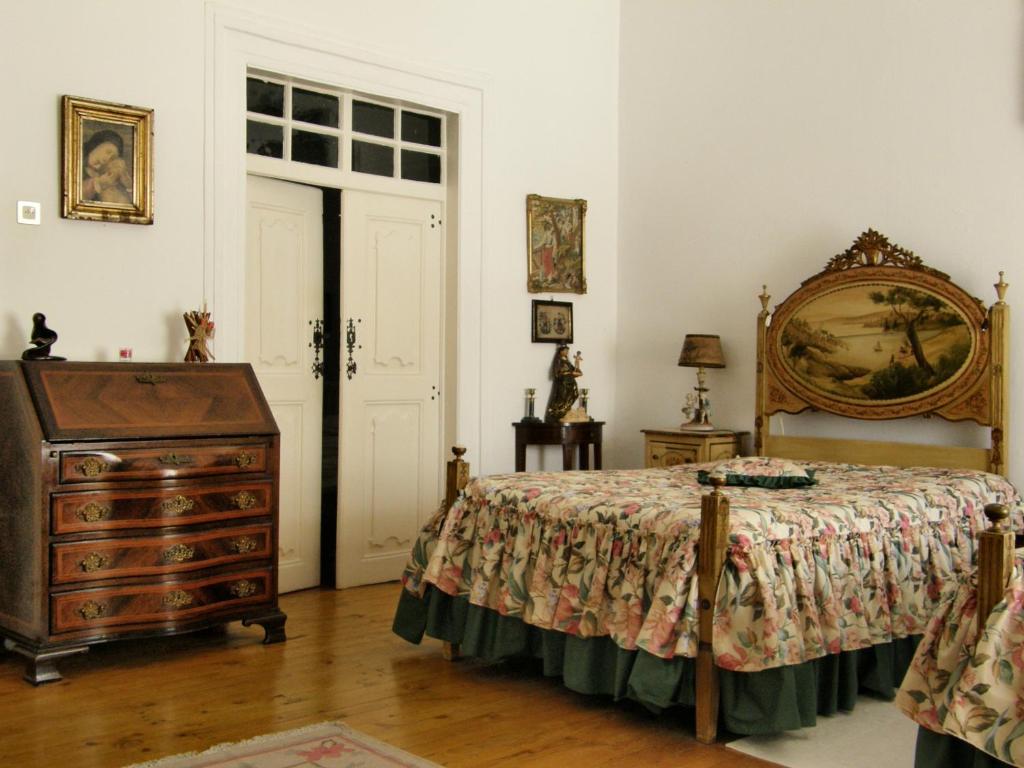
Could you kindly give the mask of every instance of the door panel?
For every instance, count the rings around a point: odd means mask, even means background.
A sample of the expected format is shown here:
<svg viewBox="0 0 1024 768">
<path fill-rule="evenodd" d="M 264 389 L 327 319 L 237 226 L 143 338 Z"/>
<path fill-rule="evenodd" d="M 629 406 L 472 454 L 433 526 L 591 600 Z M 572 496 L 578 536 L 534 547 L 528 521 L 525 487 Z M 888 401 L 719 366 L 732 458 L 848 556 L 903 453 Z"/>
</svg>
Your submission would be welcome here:
<svg viewBox="0 0 1024 768">
<path fill-rule="evenodd" d="M 314 351 L 309 346 L 313 321 L 323 317 L 323 253 L 322 194 L 318 189 L 251 175 L 248 179 L 246 296 L 246 360 L 251 363 L 281 431 L 279 571 L 280 592 L 319 585 L 322 412 L 322 383 L 312 375 Z"/>
<path fill-rule="evenodd" d="M 439 503 L 441 462 L 440 431 L 442 250 L 441 207 L 439 202 L 347 191 L 343 195 L 342 311 L 345 324 L 351 318 L 358 341 L 347 359 L 356 365 L 353 376 L 341 378 L 341 483 L 339 493 L 339 587 L 398 579 L 415 534 Z"/>
</svg>

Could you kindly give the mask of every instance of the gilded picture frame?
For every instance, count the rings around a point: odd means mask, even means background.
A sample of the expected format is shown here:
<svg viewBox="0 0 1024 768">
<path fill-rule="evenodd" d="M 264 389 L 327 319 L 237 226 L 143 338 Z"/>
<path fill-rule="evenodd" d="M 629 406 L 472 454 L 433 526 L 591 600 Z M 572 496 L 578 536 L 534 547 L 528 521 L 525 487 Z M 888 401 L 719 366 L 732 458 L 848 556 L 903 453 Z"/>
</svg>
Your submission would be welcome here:
<svg viewBox="0 0 1024 768">
<path fill-rule="evenodd" d="M 62 214 L 63 218 L 140 224 L 153 224 L 152 154 L 153 110 L 145 108 L 69 96 L 62 96 L 63 155 L 62 162 Z"/>
<path fill-rule="evenodd" d="M 574 293 L 583 294 L 587 292 L 585 269 L 585 218 L 587 207 L 587 200 L 554 198 L 531 194 L 527 196 L 528 293 Z"/>
<path fill-rule="evenodd" d="M 539 300 L 532 300 L 531 341 L 535 343 L 573 343 L 573 306 L 571 302 L 566 302 Z"/>
</svg>

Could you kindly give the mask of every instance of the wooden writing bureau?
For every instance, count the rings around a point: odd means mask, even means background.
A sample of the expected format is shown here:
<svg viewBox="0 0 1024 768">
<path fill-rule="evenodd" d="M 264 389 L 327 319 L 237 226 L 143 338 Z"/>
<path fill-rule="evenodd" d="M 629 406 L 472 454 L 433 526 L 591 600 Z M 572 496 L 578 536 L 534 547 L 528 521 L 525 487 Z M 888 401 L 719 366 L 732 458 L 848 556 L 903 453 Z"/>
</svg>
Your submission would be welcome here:
<svg viewBox="0 0 1024 768">
<path fill-rule="evenodd" d="M 249 365 L 0 362 L 0 630 L 7 648 L 28 658 L 25 678 L 34 684 L 61 679 L 54 662 L 98 642 L 134 636 L 173 634 L 239 619 L 265 628 L 264 643 L 284 640 L 285 615 L 278 608 L 277 589 L 279 437 L 275 423 Z"/>
</svg>

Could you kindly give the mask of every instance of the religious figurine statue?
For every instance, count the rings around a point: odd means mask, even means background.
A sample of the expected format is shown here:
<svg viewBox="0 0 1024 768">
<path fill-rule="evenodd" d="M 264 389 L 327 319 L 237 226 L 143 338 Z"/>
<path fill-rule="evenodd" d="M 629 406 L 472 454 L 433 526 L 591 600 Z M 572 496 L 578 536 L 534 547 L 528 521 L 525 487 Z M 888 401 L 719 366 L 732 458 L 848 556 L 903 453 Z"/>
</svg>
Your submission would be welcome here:
<svg viewBox="0 0 1024 768">
<path fill-rule="evenodd" d="M 33 324 L 30 341 L 33 347 L 22 353 L 22 360 L 37 360 L 62 361 L 67 358 L 50 355 L 51 349 L 59 335 L 47 327 L 45 314 L 35 313 L 33 317 Z"/>
<path fill-rule="evenodd" d="M 552 367 L 552 374 L 553 384 L 544 420 L 550 423 L 558 423 L 572 415 L 573 408 L 578 396 L 578 391 L 576 379 L 582 375 L 580 365 L 582 361 L 582 354 L 577 352 L 571 363 L 569 359 L 569 348 L 567 344 L 560 344 L 556 352 Z"/>
<path fill-rule="evenodd" d="M 197 362 L 204 363 L 214 358 L 208 347 L 208 343 L 214 336 L 214 325 L 204 303 L 203 310 L 186 312 L 183 316 L 189 336 L 189 345 L 184 360 L 188 362 Z"/>
</svg>

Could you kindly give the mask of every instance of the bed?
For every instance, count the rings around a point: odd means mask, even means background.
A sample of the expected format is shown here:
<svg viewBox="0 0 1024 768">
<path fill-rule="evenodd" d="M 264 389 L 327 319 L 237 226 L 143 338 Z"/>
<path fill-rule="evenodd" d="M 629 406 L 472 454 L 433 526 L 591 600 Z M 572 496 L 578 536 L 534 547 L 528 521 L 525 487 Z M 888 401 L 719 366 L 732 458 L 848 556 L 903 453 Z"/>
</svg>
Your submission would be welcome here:
<svg viewBox="0 0 1024 768">
<path fill-rule="evenodd" d="M 814 475 L 815 484 L 795 488 L 723 487 L 730 478 L 718 465 L 662 469 L 498 475 L 471 481 L 460 452 L 449 464 L 447 500 L 413 546 L 393 629 L 414 643 L 425 634 L 444 640 L 446 651 L 491 659 L 530 654 L 573 690 L 634 698 L 653 708 L 695 705 L 698 740 L 714 741 L 720 719 L 734 733 L 762 733 L 813 724 L 816 713 L 851 707 L 857 689 L 866 685 L 891 696 L 936 605 L 947 599 L 973 562 L 985 504 L 1006 503 L 1019 522 L 1018 495 L 1003 473 L 1007 415 L 1005 282 L 997 284 L 998 299 L 989 309 L 917 257 L 870 229 L 770 313 L 764 290 L 757 325 L 755 451 L 772 470 Z M 862 420 L 926 416 L 973 421 L 990 429 L 987 447 L 937 446 L 772 435 L 770 416 L 810 409 Z"/>
<path fill-rule="evenodd" d="M 1006 510 L 995 504 L 985 510 L 992 521 L 992 528 L 981 534 L 978 568 L 954 590 L 936 610 L 895 699 L 899 708 L 919 725 L 915 765 L 930 768 L 995 768 L 1006 763 L 1024 767 L 1024 563 L 1013 549 L 1013 534 L 1005 527 Z"/>
</svg>

